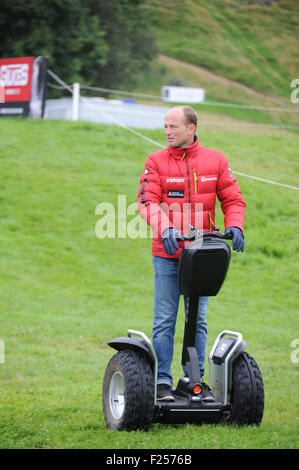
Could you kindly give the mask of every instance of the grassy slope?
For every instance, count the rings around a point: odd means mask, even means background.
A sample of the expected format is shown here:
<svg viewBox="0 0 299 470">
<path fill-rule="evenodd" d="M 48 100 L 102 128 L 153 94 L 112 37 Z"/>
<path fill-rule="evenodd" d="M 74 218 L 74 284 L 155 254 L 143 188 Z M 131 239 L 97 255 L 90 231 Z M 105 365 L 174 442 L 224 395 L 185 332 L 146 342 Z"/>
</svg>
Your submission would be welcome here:
<svg viewBox="0 0 299 470">
<path fill-rule="evenodd" d="M 101 387 L 104 371 L 112 352 L 106 344 L 109 339 L 124 334 L 129 326 L 151 334 L 153 293 L 150 239 L 97 239 L 94 229 L 98 218 L 94 211 L 98 203 L 106 201 L 117 205 L 117 194 L 127 194 L 127 205 L 135 201 L 137 188 L 145 156 L 155 149 L 149 144 L 119 128 L 80 123 L 29 121 L 1 119 L 0 178 L 1 225 L 0 240 L 1 314 L 0 337 L 5 343 L 5 364 L 0 364 L 1 395 L 0 412 L 0 447 L 6 448 L 203 448 L 298 448 L 297 386 L 298 382 L 298 365 L 291 362 L 291 341 L 298 336 L 298 316 L 298 192 L 238 177 L 248 207 L 246 219 L 246 253 L 238 255 L 233 252 L 230 272 L 221 293 L 211 300 L 208 315 L 208 349 L 221 329 L 227 328 L 243 332 L 248 345 L 248 351 L 255 357 L 263 374 L 266 395 L 265 416 L 260 428 L 238 428 L 233 426 L 187 425 L 176 427 L 154 425 L 148 433 L 119 433 L 106 430 L 101 408 Z M 299 139 L 296 135 L 258 135 L 219 131 L 206 131 L 201 138 L 202 144 L 220 149 L 226 153 L 234 170 L 296 185 L 298 170 L 297 152 Z M 177 380 L 181 374 L 180 359 L 183 328 L 183 313 L 180 309 L 175 346 L 174 376 Z M 163 131 L 146 131 L 147 135 L 160 142 L 164 142 Z M 218 207 L 218 223 L 223 228 L 222 218 Z"/>
<path fill-rule="evenodd" d="M 135 91 L 149 94 L 157 96 L 161 95 L 161 89 L 163 85 L 170 85 L 173 79 L 179 80 L 182 86 L 193 87 L 197 88 L 200 87 L 205 89 L 205 103 L 192 105 L 198 112 L 201 123 L 215 121 L 215 125 L 222 127 L 230 120 L 231 127 L 237 128 L 246 125 L 246 123 L 260 123 L 268 125 L 293 126 L 299 127 L 299 112 L 293 112 L 281 111 L 281 109 L 292 109 L 299 111 L 298 104 L 292 104 L 289 99 L 282 99 L 266 95 L 256 93 L 251 88 L 247 89 L 243 89 L 239 87 L 239 83 L 234 81 L 222 83 L 222 78 L 220 74 L 215 77 L 210 77 L 200 71 L 201 70 L 191 69 L 188 63 L 182 62 L 174 63 L 169 60 L 169 56 L 160 55 L 157 59 L 152 62 L 150 69 L 146 71 L 142 78 L 140 79 Z M 138 98 L 138 102 L 142 102 L 152 105 L 153 99 Z M 268 110 L 247 109 L 246 106 L 254 106 L 268 108 Z M 225 103 L 234 103 L 245 107 L 246 108 L 238 107 L 225 106 Z M 162 100 L 156 100 L 155 104 L 161 105 Z M 221 103 L 221 106 L 208 104 L 206 103 Z M 177 103 L 169 104 L 170 106 Z"/>
<path fill-rule="evenodd" d="M 153 61 L 151 68 L 141 77 L 136 91 L 159 95 L 162 85 L 170 85 L 173 79 L 178 80 L 184 86 L 203 87 L 206 93 L 206 101 L 259 106 L 271 108 L 297 108 L 290 101 L 290 95 L 293 90 L 290 86 L 291 81 L 297 77 L 299 67 L 297 49 L 297 40 L 299 28 L 298 4 L 293 0 L 284 0 L 274 3 L 270 6 L 251 5 L 233 0 L 224 1 L 186 0 L 148 0 L 147 4 L 153 23 L 161 53 L 180 60 L 181 64 L 171 64 L 162 56 Z M 219 120 L 226 116 L 253 122 L 276 123 L 299 125 L 299 114 L 270 111 L 260 111 L 227 107 L 221 108 L 203 104 L 194 106 L 202 113 L 206 113 L 205 118 L 208 122 L 213 114 L 219 114 Z M 189 68 L 188 64 L 202 67 L 214 73 L 214 77 Z M 238 84 L 246 85 L 250 90 L 239 88 Z M 223 82 L 220 77 L 228 78 L 230 82 Z"/>
<path fill-rule="evenodd" d="M 151 12 L 158 39 L 162 52 L 192 64 L 204 66 L 218 74 L 240 82 L 253 88 L 271 94 L 288 98 L 290 89 L 290 81 L 298 76 L 298 68 L 297 39 L 299 27 L 298 3 L 293 0 L 284 0 L 277 2 L 273 2 L 271 6 L 250 5 L 235 0 L 207 2 L 203 0 L 171 0 L 166 2 L 159 0 L 147 0 Z"/>
</svg>

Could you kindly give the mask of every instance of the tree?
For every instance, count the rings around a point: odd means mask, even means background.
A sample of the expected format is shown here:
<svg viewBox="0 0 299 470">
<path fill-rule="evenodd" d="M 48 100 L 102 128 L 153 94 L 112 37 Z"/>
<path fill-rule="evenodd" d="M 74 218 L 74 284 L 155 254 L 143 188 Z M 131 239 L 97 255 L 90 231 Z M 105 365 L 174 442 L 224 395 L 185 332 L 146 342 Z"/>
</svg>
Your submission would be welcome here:
<svg viewBox="0 0 299 470">
<path fill-rule="evenodd" d="M 49 57 L 49 67 L 68 84 L 78 81 L 91 85 L 106 87 L 133 86 L 136 76 L 156 54 L 157 50 L 144 7 L 144 0 L 66 0 L 13 0 L 2 0 L 0 14 L 0 57 L 14 57 L 43 55 Z"/>
<path fill-rule="evenodd" d="M 102 27 L 105 32 L 105 38 L 109 46 L 109 51 L 106 63 L 100 67 L 101 81 L 112 87 L 123 85 L 133 85 L 139 72 L 144 71 L 153 57 L 158 53 L 158 49 L 154 39 L 153 31 L 150 29 L 149 16 L 143 6 L 145 0 L 93 0 L 92 13 L 101 18 L 101 23 Z"/>
</svg>

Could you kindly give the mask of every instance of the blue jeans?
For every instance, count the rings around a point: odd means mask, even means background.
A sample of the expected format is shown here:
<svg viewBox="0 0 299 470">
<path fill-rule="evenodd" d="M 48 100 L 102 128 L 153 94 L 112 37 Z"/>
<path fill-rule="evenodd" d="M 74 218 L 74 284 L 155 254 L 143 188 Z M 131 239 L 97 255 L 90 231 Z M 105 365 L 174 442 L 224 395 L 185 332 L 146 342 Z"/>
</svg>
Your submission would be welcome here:
<svg viewBox="0 0 299 470">
<path fill-rule="evenodd" d="M 154 278 L 154 317 L 152 335 L 152 341 L 153 347 L 157 356 L 158 366 L 158 378 L 157 383 L 168 383 L 171 387 L 173 382 L 171 371 L 171 365 L 173 357 L 174 336 L 180 296 L 178 277 L 178 259 L 164 258 L 153 256 Z M 196 336 L 196 349 L 198 354 L 201 377 L 204 375 L 204 365 L 206 349 L 207 333 L 207 329 L 206 316 L 209 297 L 200 297 L 198 311 L 198 316 Z M 185 367 L 184 372 L 186 373 Z"/>
</svg>

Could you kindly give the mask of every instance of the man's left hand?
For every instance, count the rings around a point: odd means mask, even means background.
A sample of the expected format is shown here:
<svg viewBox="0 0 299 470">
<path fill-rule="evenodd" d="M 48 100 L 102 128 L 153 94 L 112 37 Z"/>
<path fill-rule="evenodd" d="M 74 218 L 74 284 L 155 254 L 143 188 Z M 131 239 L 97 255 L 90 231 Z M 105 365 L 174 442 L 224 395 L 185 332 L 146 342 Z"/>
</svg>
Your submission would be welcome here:
<svg viewBox="0 0 299 470">
<path fill-rule="evenodd" d="M 225 231 L 225 235 L 230 234 L 232 234 L 233 251 L 234 250 L 238 251 L 237 252 L 241 251 L 244 252 L 244 237 L 242 232 L 241 229 L 240 229 L 236 227 L 228 227 Z"/>
</svg>

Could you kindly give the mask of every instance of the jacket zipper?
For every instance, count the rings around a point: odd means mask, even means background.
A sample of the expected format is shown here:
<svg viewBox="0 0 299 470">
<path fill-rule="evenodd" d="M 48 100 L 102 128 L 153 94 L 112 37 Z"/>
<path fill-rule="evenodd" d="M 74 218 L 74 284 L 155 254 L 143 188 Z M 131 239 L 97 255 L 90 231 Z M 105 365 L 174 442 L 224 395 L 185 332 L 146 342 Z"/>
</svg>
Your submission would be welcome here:
<svg viewBox="0 0 299 470">
<path fill-rule="evenodd" d="M 190 187 L 190 183 L 189 168 L 186 153 L 186 149 L 184 149 L 184 152 L 183 159 L 185 159 L 186 163 L 187 170 L 188 186 L 188 194 L 189 198 L 188 211 L 188 216 L 190 226 L 191 224 L 191 198 Z"/>
<path fill-rule="evenodd" d="M 210 210 L 209 212 L 209 228 L 210 226 L 209 230 L 210 232 L 214 231 L 215 221 L 213 221 Z"/>
<path fill-rule="evenodd" d="M 194 191 L 196 195 L 197 193 L 197 177 L 196 170 L 194 167 L 193 171 L 194 181 Z"/>
</svg>

